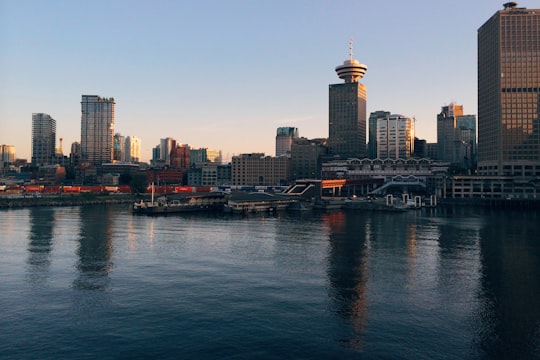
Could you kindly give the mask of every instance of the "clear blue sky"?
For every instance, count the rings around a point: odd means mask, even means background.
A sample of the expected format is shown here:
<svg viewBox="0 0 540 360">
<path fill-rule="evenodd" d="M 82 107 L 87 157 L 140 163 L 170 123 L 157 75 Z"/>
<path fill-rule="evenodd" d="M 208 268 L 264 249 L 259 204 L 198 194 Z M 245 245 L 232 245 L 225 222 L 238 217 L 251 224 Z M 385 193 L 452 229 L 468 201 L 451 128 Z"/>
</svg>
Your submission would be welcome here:
<svg viewBox="0 0 540 360">
<path fill-rule="evenodd" d="M 362 81 L 368 88 L 367 111 L 385 110 L 416 118 L 417 136 L 433 143 L 436 139 L 436 116 L 442 106 L 454 101 L 464 105 L 465 113 L 476 114 L 476 75 L 477 29 L 496 11 L 502 8 L 503 1 L 448 0 L 310 1 L 281 0 L 263 1 L 244 0 L 120 1 L 58 1 L 0 0 L 0 144 L 16 145 L 17 157 L 29 159 L 31 150 L 31 113 L 46 112 L 57 120 L 57 137 L 64 137 L 63 153 L 69 154 L 70 144 L 80 140 L 80 102 L 82 94 L 114 97 L 116 101 L 115 132 L 142 138 L 142 159 L 147 161 L 160 138 L 171 137 L 191 146 L 221 149 L 225 157 L 248 152 L 263 152 L 274 156 L 276 127 L 297 126 L 302 137 L 328 137 L 328 84 L 341 82 L 333 69 L 348 58 L 348 40 L 354 38 L 354 57 L 369 67 Z M 520 7 L 537 8 L 539 3 L 530 0 L 518 2 Z"/>
</svg>

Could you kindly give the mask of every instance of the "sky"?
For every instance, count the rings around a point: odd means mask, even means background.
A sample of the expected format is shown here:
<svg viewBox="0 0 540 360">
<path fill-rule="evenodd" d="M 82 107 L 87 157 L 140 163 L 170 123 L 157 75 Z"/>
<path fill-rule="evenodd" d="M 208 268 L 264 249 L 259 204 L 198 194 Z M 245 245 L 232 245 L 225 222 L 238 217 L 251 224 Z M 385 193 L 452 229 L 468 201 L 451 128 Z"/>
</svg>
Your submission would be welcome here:
<svg viewBox="0 0 540 360">
<path fill-rule="evenodd" d="M 80 103 L 82 94 L 116 98 L 114 130 L 125 136 L 132 135 L 142 139 L 142 161 L 150 161 L 152 150 L 162 138 L 171 137 L 194 148 L 221 149 L 225 160 L 242 153 L 262 152 L 274 156 L 277 127 L 296 127 L 303 138 L 328 137 L 328 84 L 341 83 L 334 69 L 349 57 L 349 40 L 353 38 L 353 57 L 369 67 L 361 82 L 367 87 L 367 113 L 381 110 L 416 118 L 416 136 L 436 143 L 436 116 L 444 105 L 454 102 L 463 105 L 465 114 L 477 114 L 477 29 L 497 11 L 503 8 L 503 1 L 485 0 L 380 0 L 376 1 L 346 0 L 260 0 L 163 0 L 141 1 L 134 0 L 82 1 L 0 0 L 0 144 L 15 145 L 17 158 L 31 159 L 31 113 L 48 113 L 57 121 L 57 138 L 63 138 L 63 153 L 69 155 L 71 142 L 80 141 Z M 519 7 L 538 8 L 536 0 L 519 1 Z"/>
</svg>

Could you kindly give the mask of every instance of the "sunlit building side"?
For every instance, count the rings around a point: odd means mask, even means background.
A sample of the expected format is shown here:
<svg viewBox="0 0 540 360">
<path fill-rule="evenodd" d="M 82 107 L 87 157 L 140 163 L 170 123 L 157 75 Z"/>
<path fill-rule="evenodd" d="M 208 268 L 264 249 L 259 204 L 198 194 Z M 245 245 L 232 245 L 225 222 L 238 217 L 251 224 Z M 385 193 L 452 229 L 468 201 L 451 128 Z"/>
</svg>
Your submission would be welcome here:
<svg viewBox="0 0 540 360">
<path fill-rule="evenodd" d="M 114 140 L 115 98 L 105 98 L 95 95 L 82 95 L 81 108 L 81 143 L 82 161 L 89 162 L 95 165 L 100 165 L 103 163 L 109 163 L 113 161 L 114 149 L 113 144 Z"/>
<path fill-rule="evenodd" d="M 540 9 L 528 9 L 520 7 L 514 2 L 507 2 L 503 10 L 498 11 L 478 29 L 478 171 L 479 175 L 540 176 Z"/>
</svg>

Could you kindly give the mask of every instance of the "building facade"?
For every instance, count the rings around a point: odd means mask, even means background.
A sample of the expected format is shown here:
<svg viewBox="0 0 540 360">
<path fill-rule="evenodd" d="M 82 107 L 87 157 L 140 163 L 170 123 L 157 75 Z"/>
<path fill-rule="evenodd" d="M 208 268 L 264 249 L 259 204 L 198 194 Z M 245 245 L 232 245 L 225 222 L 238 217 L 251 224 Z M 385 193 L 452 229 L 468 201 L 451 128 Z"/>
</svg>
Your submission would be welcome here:
<svg viewBox="0 0 540 360">
<path fill-rule="evenodd" d="M 381 110 L 370 113 L 368 126 L 368 144 L 367 157 L 371 159 L 377 158 L 377 123 L 378 119 L 384 119 L 388 118 L 391 114 L 390 112 Z"/>
<path fill-rule="evenodd" d="M 291 149 L 291 174 L 293 180 L 304 179 L 321 179 L 322 159 L 328 153 L 327 143 L 327 139 L 308 139 L 303 137 L 294 140 Z"/>
<path fill-rule="evenodd" d="M 34 166 L 39 166 L 52 165 L 56 157 L 56 121 L 49 114 L 41 113 L 32 113 L 32 159 L 31 161 Z"/>
<path fill-rule="evenodd" d="M 280 127 L 277 129 L 276 140 L 275 138 L 276 143 L 275 144 L 276 148 L 275 152 L 275 156 L 286 156 L 291 157 L 291 149 L 294 139 L 297 139 L 299 136 L 298 129 L 294 127 Z"/>
<path fill-rule="evenodd" d="M 13 145 L 2 144 L 1 146 L 0 144 L 0 167 L 3 167 L 15 162 L 16 156 L 15 146 Z"/>
<path fill-rule="evenodd" d="M 352 43 L 350 46 L 350 55 L 349 59 L 335 69 L 339 78 L 343 79 L 345 83 L 329 85 L 329 126 L 328 149 L 330 154 L 339 156 L 342 158 L 362 158 L 366 156 L 366 87 L 359 82 L 367 70 L 367 66 L 352 58 Z"/>
<path fill-rule="evenodd" d="M 125 152 L 124 150 L 125 156 L 124 161 L 132 163 L 139 163 L 141 156 L 141 139 L 135 136 L 126 136 L 125 141 Z"/>
<path fill-rule="evenodd" d="M 476 166 L 476 155 L 477 151 L 476 136 L 476 115 L 463 115 L 463 106 L 453 103 L 442 107 L 441 111 L 437 116 L 437 138 L 438 154 L 439 160 L 452 163 L 455 166 L 466 169 L 474 169 Z"/>
<path fill-rule="evenodd" d="M 250 154 L 242 154 L 238 156 L 233 156 L 231 163 L 231 169 L 232 185 L 263 186 L 286 185 L 290 180 L 290 158 L 285 156 L 277 157 L 266 156 L 262 153 L 252 153 Z"/>
<path fill-rule="evenodd" d="M 394 114 L 383 118 L 377 118 L 377 158 L 382 159 L 407 159 L 412 156 L 414 149 L 415 127 L 415 120 L 402 115 Z"/>
<path fill-rule="evenodd" d="M 478 174 L 494 176 L 499 175 L 522 176 L 526 171 L 540 177 L 540 9 L 529 9 L 517 7 L 516 3 L 508 2 L 503 10 L 498 11 L 478 29 Z"/>
<path fill-rule="evenodd" d="M 81 143 L 82 161 L 91 163 L 95 165 L 100 165 L 103 163 L 112 163 L 114 155 L 114 131 L 115 103 L 114 98 L 105 98 L 95 95 L 82 95 L 81 108 Z"/>
<path fill-rule="evenodd" d="M 205 148 L 201 148 L 197 149 L 190 149 L 190 162 L 193 166 L 193 164 L 208 162 L 221 164 L 222 160 L 222 155 L 220 150 L 211 149 Z"/>
<path fill-rule="evenodd" d="M 117 133 L 114 135 L 113 154 L 113 160 L 115 161 L 124 162 L 125 160 L 125 137 L 120 134 L 121 133 Z"/>
<path fill-rule="evenodd" d="M 160 154 L 159 160 L 163 161 L 166 165 L 170 165 L 170 159 L 171 151 L 173 148 L 173 142 L 175 142 L 174 138 L 168 137 L 167 138 L 161 139 L 160 140 L 159 148 L 160 150 L 159 156 Z"/>
</svg>

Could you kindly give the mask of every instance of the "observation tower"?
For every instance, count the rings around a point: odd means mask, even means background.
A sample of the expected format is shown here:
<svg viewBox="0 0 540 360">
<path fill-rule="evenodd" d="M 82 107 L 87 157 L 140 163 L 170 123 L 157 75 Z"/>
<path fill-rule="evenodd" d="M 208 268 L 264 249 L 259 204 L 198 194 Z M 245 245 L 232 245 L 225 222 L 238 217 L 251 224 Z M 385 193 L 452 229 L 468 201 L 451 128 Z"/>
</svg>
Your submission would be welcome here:
<svg viewBox="0 0 540 360">
<path fill-rule="evenodd" d="M 335 70 L 339 78 L 343 79 L 347 83 L 358 82 L 364 75 L 367 70 L 367 66 L 365 64 L 361 64 L 358 60 L 353 59 L 353 55 L 352 46 L 353 42 L 352 39 L 349 42 L 349 59 L 344 61 L 342 65 L 336 67 Z"/>
</svg>

